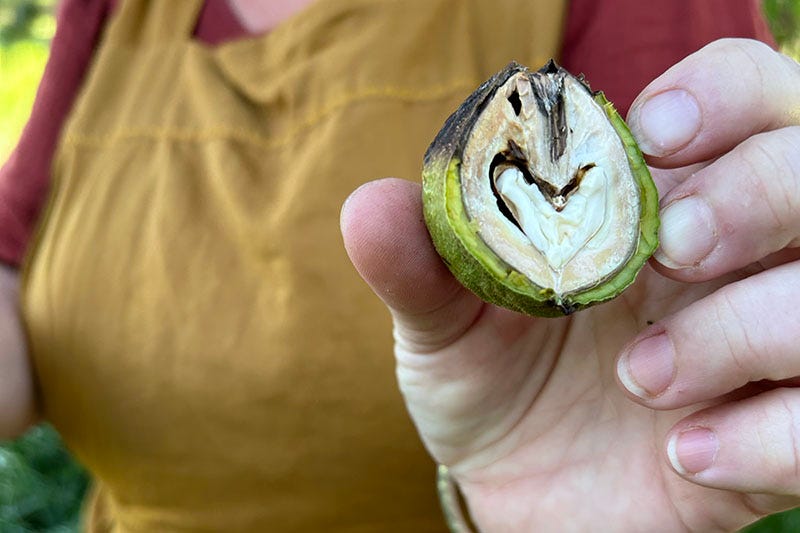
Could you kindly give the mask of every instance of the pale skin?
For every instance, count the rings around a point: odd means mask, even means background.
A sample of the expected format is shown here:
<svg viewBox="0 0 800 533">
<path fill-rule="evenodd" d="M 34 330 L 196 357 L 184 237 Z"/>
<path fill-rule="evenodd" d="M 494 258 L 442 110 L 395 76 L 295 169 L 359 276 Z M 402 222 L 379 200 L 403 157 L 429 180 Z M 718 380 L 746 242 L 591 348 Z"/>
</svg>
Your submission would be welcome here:
<svg viewBox="0 0 800 533">
<path fill-rule="evenodd" d="M 616 300 L 563 319 L 534 319 L 485 304 L 456 283 L 433 249 L 422 221 L 419 185 L 396 179 L 374 181 L 356 190 L 343 207 L 341 222 L 345 245 L 358 271 L 388 306 L 394 319 L 398 382 L 422 439 L 436 461 L 448 465 L 465 494 L 471 515 L 483 532 L 572 531 L 733 531 L 766 514 L 800 504 L 800 358 L 800 260 L 800 65 L 755 41 L 729 39 L 716 42 L 677 64 L 647 87 L 635 102 L 627 119 L 647 156 L 660 192 L 662 211 L 661 248 L 629 290 Z"/>
</svg>

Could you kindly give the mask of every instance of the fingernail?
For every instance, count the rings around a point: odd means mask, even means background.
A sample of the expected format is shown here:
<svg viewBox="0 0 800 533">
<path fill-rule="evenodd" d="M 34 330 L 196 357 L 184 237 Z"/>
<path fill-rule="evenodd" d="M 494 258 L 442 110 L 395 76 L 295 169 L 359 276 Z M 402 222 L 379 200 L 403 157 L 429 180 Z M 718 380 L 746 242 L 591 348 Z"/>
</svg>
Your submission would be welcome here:
<svg viewBox="0 0 800 533">
<path fill-rule="evenodd" d="M 698 265 L 716 246 L 718 238 L 712 212 L 705 200 L 696 196 L 690 196 L 668 204 L 661 213 L 661 225 L 659 231 L 660 246 L 654 255 L 659 262 L 672 269 L 690 268 Z"/>
<path fill-rule="evenodd" d="M 673 435 L 668 442 L 667 449 L 667 455 L 674 469 L 682 475 L 699 473 L 711 467 L 716 457 L 719 448 L 719 444 L 714 432 L 707 428 L 693 428 Z"/>
<path fill-rule="evenodd" d="M 642 398 L 648 399 L 653 398 L 661 394 L 668 388 L 672 381 L 675 373 L 673 349 L 671 342 L 664 333 L 643 339 L 633 346 L 618 360 L 617 371 L 620 381 L 630 392 Z"/>
<path fill-rule="evenodd" d="M 687 145 L 695 136 L 701 127 L 701 115 L 699 105 L 695 99 L 688 91 L 673 89 L 656 95 L 635 106 L 629 118 L 630 127 L 642 151 L 650 155 L 663 156 L 673 153 Z"/>
</svg>

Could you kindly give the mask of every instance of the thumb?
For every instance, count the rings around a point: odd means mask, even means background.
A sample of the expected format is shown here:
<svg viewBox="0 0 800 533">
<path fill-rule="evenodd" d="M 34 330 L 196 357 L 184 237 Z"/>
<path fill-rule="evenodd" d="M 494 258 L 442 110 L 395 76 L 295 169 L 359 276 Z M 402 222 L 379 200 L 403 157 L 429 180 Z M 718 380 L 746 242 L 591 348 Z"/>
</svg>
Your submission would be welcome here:
<svg viewBox="0 0 800 533">
<path fill-rule="evenodd" d="M 484 303 L 457 282 L 435 251 L 424 223 L 421 202 L 421 188 L 418 184 L 394 178 L 388 178 L 367 183 L 353 192 L 345 202 L 341 212 L 340 224 L 346 250 L 357 271 L 389 308 L 394 318 L 396 341 L 412 352 L 433 352 L 446 346 L 461 336 L 476 319 Z"/>
</svg>

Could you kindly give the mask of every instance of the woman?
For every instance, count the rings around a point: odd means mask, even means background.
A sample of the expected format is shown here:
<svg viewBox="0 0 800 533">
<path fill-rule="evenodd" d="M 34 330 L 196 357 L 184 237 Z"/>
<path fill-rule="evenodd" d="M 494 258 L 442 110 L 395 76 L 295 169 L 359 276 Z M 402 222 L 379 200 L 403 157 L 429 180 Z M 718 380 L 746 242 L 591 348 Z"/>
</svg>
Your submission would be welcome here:
<svg viewBox="0 0 800 533">
<path fill-rule="evenodd" d="M 647 80 L 700 45 L 722 35 L 766 36 L 753 4 L 724 24 L 709 17 L 695 27 L 678 26 L 693 3 L 667 8 L 657 17 L 635 3 L 551 2 L 382 2 L 339 0 L 310 4 L 270 3 L 130 0 L 114 4 L 74 0 L 64 2 L 51 59 L 30 124 L 3 173 L 3 259 L 15 266 L 26 253 L 20 289 L 27 348 L 16 322 L 17 273 L 5 270 L 6 378 L 3 433 L 11 436 L 41 415 L 51 420 L 98 481 L 86 516 L 89 531 L 443 531 L 433 489 L 433 465 L 417 440 L 394 385 L 389 318 L 349 266 L 336 227 L 339 206 L 350 191 L 375 175 L 418 176 L 421 155 L 443 120 L 476 85 L 513 58 L 534 67 L 559 54 L 567 67 L 583 71 L 624 109 Z M 632 17 L 621 33 L 611 13 Z M 51 171 L 47 153 L 57 143 Z M 643 54 L 642 38 L 655 38 Z"/>
</svg>

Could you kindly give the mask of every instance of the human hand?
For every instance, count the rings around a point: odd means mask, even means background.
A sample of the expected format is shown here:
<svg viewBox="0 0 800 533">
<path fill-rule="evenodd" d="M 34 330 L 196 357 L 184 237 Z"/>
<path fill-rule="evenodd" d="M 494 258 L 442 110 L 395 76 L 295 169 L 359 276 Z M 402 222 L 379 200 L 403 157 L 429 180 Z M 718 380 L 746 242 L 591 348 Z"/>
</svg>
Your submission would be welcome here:
<svg viewBox="0 0 800 533">
<path fill-rule="evenodd" d="M 429 451 L 438 462 L 448 465 L 465 495 L 473 518 L 483 531 L 581 531 L 600 528 L 618 531 L 732 531 L 768 513 L 800 504 L 800 389 L 800 343 L 793 338 L 800 329 L 800 252 L 800 65 L 756 42 L 723 39 L 688 57 L 652 83 L 635 102 L 628 122 L 652 164 L 662 199 L 662 247 L 631 288 L 613 301 L 561 319 L 531 318 L 483 303 L 456 282 L 433 249 L 422 220 L 419 185 L 392 179 L 368 183 L 353 194 L 342 210 L 342 227 L 346 248 L 358 271 L 388 306 L 394 318 L 398 380 L 410 412 Z"/>
<path fill-rule="evenodd" d="M 0 264 L 0 441 L 18 437 L 37 421 L 39 416 L 37 406 L 35 378 L 28 352 L 26 339 L 19 312 L 19 275 L 16 269 L 4 264 Z"/>
</svg>

